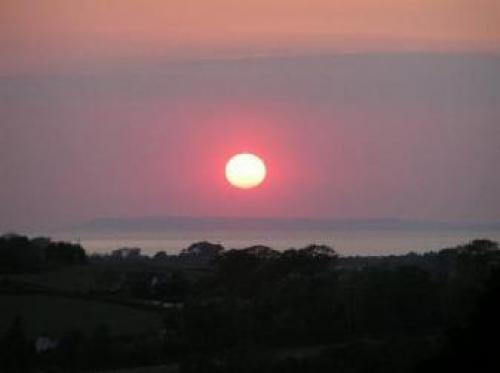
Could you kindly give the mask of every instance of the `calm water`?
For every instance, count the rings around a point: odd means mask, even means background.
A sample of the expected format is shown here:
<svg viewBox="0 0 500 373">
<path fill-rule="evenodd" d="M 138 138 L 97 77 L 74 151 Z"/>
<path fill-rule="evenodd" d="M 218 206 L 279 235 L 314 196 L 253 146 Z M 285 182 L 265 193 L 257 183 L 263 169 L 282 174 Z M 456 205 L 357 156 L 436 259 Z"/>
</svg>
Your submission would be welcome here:
<svg viewBox="0 0 500 373">
<path fill-rule="evenodd" d="M 263 244 L 280 250 L 292 247 L 302 247 L 311 243 L 326 244 L 332 246 L 342 255 L 366 255 L 397 254 L 406 253 L 410 251 L 423 252 L 453 246 L 464 243 L 476 238 L 488 238 L 500 242 L 500 230 L 465 230 L 453 229 L 449 230 L 399 229 L 363 229 L 349 230 L 311 230 L 307 231 L 295 230 L 190 230 L 155 233 L 134 232 L 104 233 L 63 233 L 53 234 L 52 238 L 75 241 L 79 241 L 88 252 L 107 252 L 122 247 L 141 247 L 144 253 L 153 254 L 158 251 L 163 250 L 171 254 L 176 253 L 194 242 L 206 240 L 216 243 L 220 243 L 227 248 L 242 248 L 257 244 Z"/>
</svg>

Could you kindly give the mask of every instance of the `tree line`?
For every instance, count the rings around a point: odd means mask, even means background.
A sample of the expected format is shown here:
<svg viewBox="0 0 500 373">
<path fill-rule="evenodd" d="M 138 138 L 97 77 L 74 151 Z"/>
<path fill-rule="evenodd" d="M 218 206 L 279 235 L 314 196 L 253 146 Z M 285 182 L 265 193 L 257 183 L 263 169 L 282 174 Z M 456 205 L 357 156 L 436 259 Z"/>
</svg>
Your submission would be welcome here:
<svg viewBox="0 0 500 373">
<path fill-rule="evenodd" d="M 3 339 L 12 351 L 17 342 L 20 347 L 14 352 L 3 355 L 4 367 L 16 366 L 16 361 L 34 362 L 17 372 L 30 371 L 42 365 L 56 371 L 87 371 L 91 369 L 176 363 L 182 373 L 201 372 L 340 372 L 351 373 L 374 372 L 426 372 L 468 369 L 481 370 L 489 360 L 494 362 L 495 348 L 486 338 L 499 335 L 500 323 L 497 316 L 500 311 L 500 251 L 497 243 L 485 238 L 455 247 L 427 253 L 380 257 L 343 257 L 326 245 L 310 245 L 304 248 L 277 251 L 265 246 L 255 246 L 237 250 L 206 242 L 195 243 L 175 256 L 160 252 L 150 258 L 133 249 L 126 249 L 107 255 L 84 257 L 89 266 L 104 265 L 119 272 L 121 268 L 137 266 L 132 277 L 132 290 L 127 296 L 175 306 L 160 309 L 164 326 L 160 334 L 145 336 L 117 336 L 104 326 L 93 331 L 84 330 L 68 331 L 51 355 L 30 354 L 20 320 L 15 321 Z"/>
<path fill-rule="evenodd" d="M 81 245 L 72 243 L 55 241 L 45 237 L 36 237 L 31 239 L 22 235 L 12 234 L 0 235 L 0 273 L 20 273 L 40 270 L 44 270 L 53 266 L 84 264 L 87 260 L 87 255 Z"/>
</svg>

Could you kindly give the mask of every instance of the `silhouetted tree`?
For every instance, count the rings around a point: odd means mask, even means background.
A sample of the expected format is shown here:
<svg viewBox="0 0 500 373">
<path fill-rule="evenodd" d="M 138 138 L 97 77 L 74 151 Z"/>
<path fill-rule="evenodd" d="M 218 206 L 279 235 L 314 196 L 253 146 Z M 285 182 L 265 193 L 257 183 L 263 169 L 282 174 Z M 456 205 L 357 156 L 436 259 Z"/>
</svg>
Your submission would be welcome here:
<svg viewBox="0 0 500 373">
<path fill-rule="evenodd" d="M 28 237 L 13 234 L 9 234 L 0 237 L 0 268 L 1 272 L 9 272 L 30 271 L 39 267 L 42 263 L 43 257 L 43 253 L 41 249 L 31 243 Z"/>
<path fill-rule="evenodd" d="M 164 261 L 168 259 L 168 256 L 165 251 L 158 251 L 153 257 L 154 260 L 157 261 Z"/>
<path fill-rule="evenodd" d="M 86 255 L 84 249 L 78 244 L 73 244 L 62 242 L 54 242 L 48 244 L 45 248 L 45 256 L 46 260 L 50 263 L 65 265 L 71 265 L 82 264 L 86 262 Z"/>
<path fill-rule="evenodd" d="M 197 242 L 191 245 L 187 248 L 182 250 L 179 256 L 183 258 L 196 261 L 201 264 L 208 264 L 216 258 L 224 251 L 224 247 L 219 244 L 214 244 L 207 241 L 200 241 L 202 242 Z"/>
</svg>

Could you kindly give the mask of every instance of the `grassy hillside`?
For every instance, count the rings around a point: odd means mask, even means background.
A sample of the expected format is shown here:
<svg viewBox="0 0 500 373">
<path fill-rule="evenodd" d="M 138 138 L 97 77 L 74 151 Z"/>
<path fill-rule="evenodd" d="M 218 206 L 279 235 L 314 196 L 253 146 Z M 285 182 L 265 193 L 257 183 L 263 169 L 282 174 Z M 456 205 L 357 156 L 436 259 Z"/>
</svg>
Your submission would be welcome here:
<svg viewBox="0 0 500 373">
<path fill-rule="evenodd" d="M 102 371 L 92 372 L 95 373 L 175 373 L 179 372 L 179 369 L 177 365 L 171 365 L 169 366 L 163 366 L 147 367 L 143 367 L 131 369 L 107 371 Z"/>
<path fill-rule="evenodd" d="M 73 329 L 78 329 L 88 332 L 103 324 L 107 325 L 113 334 L 117 335 L 151 333 L 159 332 L 162 326 L 160 316 L 156 313 L 139 310 L 129 307 L 92 301 L 72 299 L 41 295 L 0 295 L 0 332 L 3 333 L 10 324 L 16 315 L 22 316 L 28 335 L 35 336 L 45 332 L 55 336 Z"/>
</svg>

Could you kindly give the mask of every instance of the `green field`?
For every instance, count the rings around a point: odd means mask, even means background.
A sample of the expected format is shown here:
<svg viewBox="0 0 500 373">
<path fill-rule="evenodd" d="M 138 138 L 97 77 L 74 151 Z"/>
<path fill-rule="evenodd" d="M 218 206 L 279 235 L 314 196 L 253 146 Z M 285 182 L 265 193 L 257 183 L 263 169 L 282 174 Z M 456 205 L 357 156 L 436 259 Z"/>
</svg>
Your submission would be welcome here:
<svg viewBox="0 0 500 373">
<path fill-rule="evenodd" d="M 100 302 L 41 295 L 0 295 L 0 332 L 4 333 L 16 315 L 20 315 L 23 320 L 27 334 L 31 336 L 36 336 L 46 332 L 56 337 L 70 330 L 78 329 L 87 333 L 91 332 L 101 325 L 107 325 L 113 334 L 119 335 L 149 333 L 155 333 L 160 331 L 162 327 L 161 318 L 157 313 L 134 309 L 130 307 Z"/>
<path fill-rule="evenodd" d="M 179 372 L 179 369 L 177 365 L 172 365 L 168 366 L 146 367 L 122 370 L 104 371 L 98 371 L 92 373 L 175 373 Z"/>
<path fill-rule="evenodd" d="M 26 273 L 14 275 L 9 275 L 10 280 L 35 284 L 42 287 L 57 290 L 72 292 L 86 292 L 94 290 L 101 290 L 110 288 L 119 281 L 120 275 L 124 273 L 124 270 L 105 266 L 91 265 L 83 265 L 81 266 L 74 266 L 36 273 Z"/>
</svg>

